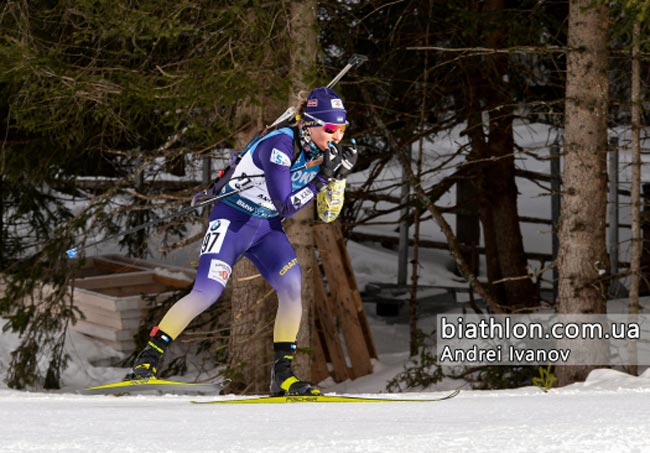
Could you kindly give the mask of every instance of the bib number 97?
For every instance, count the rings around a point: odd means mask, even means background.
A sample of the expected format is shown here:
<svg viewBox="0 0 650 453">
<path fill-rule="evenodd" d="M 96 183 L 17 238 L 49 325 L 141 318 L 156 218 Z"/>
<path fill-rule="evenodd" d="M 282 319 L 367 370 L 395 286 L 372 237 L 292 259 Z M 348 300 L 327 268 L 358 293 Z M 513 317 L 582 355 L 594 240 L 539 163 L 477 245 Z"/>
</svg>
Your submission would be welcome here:
<svg viewBox="0 0 650 453">
<path fill-rule="evenodd" d="M 208 253 L 219 253 L 222 247 L 230 222 L 229 220 L 223 219 L 218 219 L 210 222 L 202 243 L 201 250 L 201 255 Z"/>
</svg>

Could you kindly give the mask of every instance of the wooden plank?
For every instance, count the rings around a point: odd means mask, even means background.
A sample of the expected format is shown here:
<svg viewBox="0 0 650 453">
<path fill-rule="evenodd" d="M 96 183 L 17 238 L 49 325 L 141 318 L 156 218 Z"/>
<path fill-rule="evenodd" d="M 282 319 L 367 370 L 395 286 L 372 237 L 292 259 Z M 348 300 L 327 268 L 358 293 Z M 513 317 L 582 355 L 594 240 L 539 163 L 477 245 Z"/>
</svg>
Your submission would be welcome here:
<svg viewBox="0 0 650 453">
<path fill-rule="evenodd" d="M 366 314 L 356 280 L 347 248 L 345 245 L 344 240 L 340 227 L 337 223 L 334 230 L 341 255 L 341 262 L 344 269 L 344 274 L 347 278 L 351 291 L 351 295 L 354 301 L 357 311 L 360 323 L 369 353 L 371 357 L 377 359 L 378 355 L 372 334 L 368 323 Z"/>
<path fill-rule="evenodd" d="M 136 346 L 135 342 L 132 339 L 128 340 L 116 341 L 98 338 L 92 335 L 90 335 L 80 332 L 81 333 L 89 337 L 118 351 L 128 354 L 135 352 Z"/>
<path fill-rule="evenodd" d="M 111 316 L 116 318 L 127 319 L 140 319 L 147 313 L 147 309 L 132 309 L 116 311 L 105 309 L 92 304 L 87 304 L 83 301 L 75 301 L 74 305 L 83 312 L 90 311 L 94 312 L 101 316 Z"/>
<path fill-rule="evenodd" d="M 107 257 L 113 260 L 123 262 L 129 265 L 137 267 L 144 270 L 163 271 L 172 274 L 178 273 L 183 275 L 178 278 L 179 280 L 193 282 L 195 277 L 196 271 L 192 269 L 173 265 L 165 263 L 153 262 L 141 259 L 117 255 L 107 255 Z"/>
<path fill-rule="evenodd" d="M 311 381 L 317 383 L 327 379 L 330 375 L 321 340 L 319 335 L 315 332 L 313 332 L 313 346 L 314 354 L 312 358 L 311 373 Z"/>
<path fill-rule="evenodd" d="M 359 323 L 362 329 L 367 348 L 371 358 L 378 359 L 378 355 L 372 334 L 366 315 L 365 310 L 357 312 L 359 319 Z"/>
<path fill-rule="evenodd" d="M 117 297 L 121 297 L 137 295 L 155 295 L 169 291 L 169 287 L 156 283 L 143 283 L 143 284 L 124 286 L 119 286 L 107 288 L 97 288 L 96 291 L 109 295 Z"/>
<path fill-rule="evenodd" d="M 192 284 L 191 281 L 178 279 L 165 275 L 156 274 L 154 271 L 141 271 L 122 274 L 117 274 L 96 276 L 75 280 L 75 286 L 100 293 L 117 297 L 133 295 L 152 294 L 171 291 L 169 290 L 186 288 Z"/>
<path fill-rule="evenodd" d="M 340 241 L 336 233 L 338 228 L 332 224 L 320 224 L 315 226 L 316 231 L 315 238 L 322 261 L 324 270 L 330 287 L 331 300 L 334 304 L 334 309 L 338 319 L 348 352 L 350 358 L 352 377 L 355 378 L 372 373 L 373 368 L 369 349 L 364 331 L 360 323 L 359 310 L 355 300 L 351 294 L 354 289 L 350 287 L 350 282 L 347 269 L 343 265 L 344 257 L 341 250 L 343 246 L 341 234 Z"/>
<path fill-rule="evenodd" d="M 116 341 L 122 341 L 132 339 L 136 331 L 126 330 L 120 330 L 109 327 L 96 324 L 81 320 L 80 320 L 73 326 L 76 331 L 95 337 L 107 340 Z"/>
<path fill-rule="evenodd" d="M 326 356 L 332 363 L 332 376 L 335 382 L 341 382 L 349 378 L 348 367 L 345 358 L 345 354 L 339 339 L 338 330 L 334 321 L 335 317 L 334 313 L 328 305 L 328 298 L 318 263 L 314 253 L 313 258 L 314 263 L 312 268 L 314 271 L 314 300 L 315 336 L 320 340 Z"/>
<path fill-rule="evenodd" d="M 102 289 L 120 287 L 126 287 L 147 284 L 154 284 L 163 287 L 168 290 L 174 288 L 185 288 L 191 285 L 192 281 L 183 274 L 176 278 L 170 275 L 159 274 L 152 270 L 125 273 L 93 276 L 75 280 L 75 286 L 87 289 Z"/>
<path fill-rule="evenodd" d="M 122 273 L 135 272 L 139 271 L 148 270 L 145 267 L 131 263 L 125 260 L 121 259 L 122 257 L 108 255 L 110 256 L 102 256 L 94 257 L 93 260 L 95 265 L 101 268 L 112 270 L 116 273 Z"/>
<path fill-rule="evenodd" d="M 188 280 L 184 278 L 183 279 L 175 278 L 173 276 L 156 273 L 154 270 L 154 279 L 158 282 L 167 287 L 175 288 L 180 289 L 186 288 L 193 284 L 193 280 Z"/>
<path fill-rule="evenodd" d="M 104 342 L 117 350 L 131 353 L 134 349 L 133 335 L 137 330 L 146 311 L 152 309 L 152 301 L 142 299 L 144 294 L 155 300 L 166 299 L 173 291 L 191 286 L 195 272 L 189 269 L 117 255 L 105 255 L 87 259 L 87 264 L 80 270 L 74 283 L 73 299 L 76 307 L 83 313 L 86 319 L 78 321 L 72 329 Z"/>
<path fill-rule="evenodd" d="M 105 275 L 117 273 L 126 273 L 147 270 L 146 268 L 135 266 L 103 256 L 99 256 L 97 257 L 90 257 L 86 259 L 82 267 L 74 271 L 75 278 L 83 278 L 101 275 Z"/>
<path fill-rule="evenodd" d="M 107 310 L 117 312 L 119 309 L 117 304 L 118 300 L 117 298 L 107 296 L 87 290 L 81 288 L 75 287 L 73 291 L 73 300 L 75 305 L 82 301 L 86 306 L 95 306 Z M 137 306 L 132 308 L 138 308 Z"/>
<path fill-rule="evenodd" d="M 378 355 L 367 319 L 363 303 L 354 274 L 350 258 L 344 240 L 340 226 L 337 222 L 333 224 L 329 224 L 340 255 L 340 264 L 343 269 L 343 274 L 347 279 L 347 283 L 350 290 L 350 295 L 355 306 L 367 348 L 371 357 L 377 359 Z"/>
<path fill-rule="evenodd" d="M 371 357 L 377 358 L 377 352 L 367 320 L 361 297 L 358 288 L 347 249 L 345 246 L 344 239 L 339 225 L 336 223 L 318 225 L 318 230 L 321 234 L 316 235 L 323 243 L 323 247 L 318 246 L 322 256 L 324 247 L 326 255 L 333 257 L 334 261 L 330 263 L 332 268 L 331 271 L 337 278 L 338 286 L 342 292 L 347 292 L 351 300 L 354 307 L 347 307 L 347 309 L 356 311 L 359 325 L 363 334 L 365 343 Z"/>
<path fill-rule="evenodd" d="M 142 271 L 118 274 L 101 275 L 75 280 L 75 286 L 86 289 L 96 289 L 113 288 L 117 286 L 131 286 L 152 283 L 154 280 L 154 275 L 152 271 L 146 270 L 148 271 Z"/>
<path fill-rule="evenodd" d="M 92 290 L 88 290 L 81 288 L 75 288 L 73 297 L 74 301 L 83 300 L 84 303 L 111 310 L 117 311 L 139 309 L 145 309 L 150 308 L 147 301 L 144 300 L 139 296 L 124 297 L 120 298 L 96 292 Z"/>
<path fill-rule="evenodd" d="M 144 311 L 138 310 L 130 310 L 126 313 L 130 316 L 126 317 L 124 312 L 114 312 L 100 309 L 90 306 L 84 306 L 80 304 L 76 304 L 85 317 L 85 321 L 95 324 L 101 325 L 117 329 L 125 329 L 129 330 L 138 329 L 144 316 Z"/>
<path fill-rule="evenodd" d="M 104 325 L 113 328 L 118 329 L 122 328 L 122 324 L 121 319 L 118 312 L 110 312 L 99 310 L 94 310 L 91 308 L 77 306 L 81 312 L 84 318 L 79 317 L 78 319 L 81 320 L 96 324 Z"/>
</svg>

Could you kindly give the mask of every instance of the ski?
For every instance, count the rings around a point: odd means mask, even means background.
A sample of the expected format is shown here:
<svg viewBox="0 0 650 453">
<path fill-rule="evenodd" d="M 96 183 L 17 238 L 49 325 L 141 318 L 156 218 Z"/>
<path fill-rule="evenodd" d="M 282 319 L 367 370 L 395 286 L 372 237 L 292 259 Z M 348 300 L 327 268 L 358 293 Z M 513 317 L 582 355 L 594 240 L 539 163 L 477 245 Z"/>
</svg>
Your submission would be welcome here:
<svg viewBox="0 0 650 453">
<path fill-rule="evenodd" d="M 84 395 L 105 395 L 109 394 L 118 395 L 124 395 L 145 392 L 156 391 L 162 393 L 218 393 L 224 388 L 225 382 L 213 383 L 192 383 L 188 382 L 163 380 L 155 378 L 147 378 L 149 379 L 126 380 L 81 389 L 77 392 Z"/>
<path fill-rule="evenodd" d="M 317 395 L 293 396 L 289 395 L 281 396 L 272 396 L 250 397 L 231 399 L 224 398 L 224 399 L 205 401 L 190 401 L 194 404 L 268 404 L 287 403 L 386 403 L 437 402 L 452 399 L 460 393 L 460 390 L 456 390 L 451 393 L 442 397 L 417 399 L 416 398 L 369 397 L 345 395 Z"/>
</svg>

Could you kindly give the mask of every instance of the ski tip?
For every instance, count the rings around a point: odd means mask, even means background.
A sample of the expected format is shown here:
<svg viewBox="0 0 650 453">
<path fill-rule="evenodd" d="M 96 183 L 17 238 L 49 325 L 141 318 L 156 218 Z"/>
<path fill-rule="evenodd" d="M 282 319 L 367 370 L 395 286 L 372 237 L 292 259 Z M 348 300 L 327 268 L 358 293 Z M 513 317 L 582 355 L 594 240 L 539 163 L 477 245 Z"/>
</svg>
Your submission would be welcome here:
<svg viewBox="0 0 650 453">
<path fill-rule="evenodd" d="M 461 390 L 460 389 L 456 389 L 451 393 L 444 398 L 449 399 L 450 399 L 455 397 L 460 394 Z"/>
<path fill-rule="evenodd" d="M 68 258 L 76 258 L 78 255 L 78 250 L 77 248 L 74 248 L 67 250 L 66 254 Z"/>
</svg>

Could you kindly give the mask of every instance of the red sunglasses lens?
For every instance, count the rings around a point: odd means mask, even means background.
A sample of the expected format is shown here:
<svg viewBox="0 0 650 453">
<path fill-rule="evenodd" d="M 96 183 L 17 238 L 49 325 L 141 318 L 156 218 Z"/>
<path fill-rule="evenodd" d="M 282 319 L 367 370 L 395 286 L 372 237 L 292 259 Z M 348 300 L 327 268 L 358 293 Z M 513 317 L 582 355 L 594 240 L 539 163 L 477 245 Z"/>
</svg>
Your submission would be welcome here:
<svg viewBox="0 0 650 453">
<path fill-rule="evenodd" d="M 337 125 L 328 123 L 324 125 L 323 126 L 323 130 L 327 133 L 332 134 L 339 130 L 342 132 L 345 132 L 346 126 L 347 125 Z"/>
</svg>

